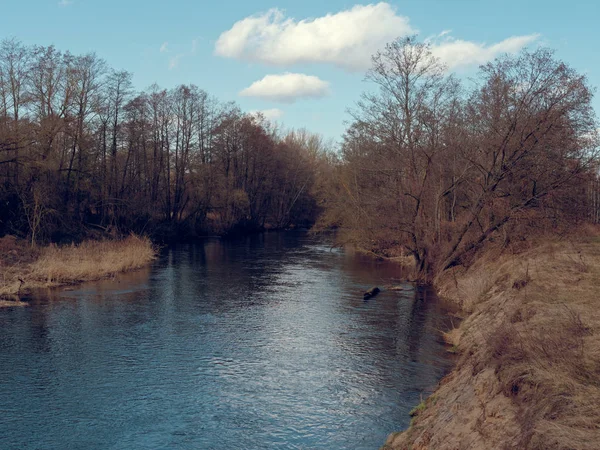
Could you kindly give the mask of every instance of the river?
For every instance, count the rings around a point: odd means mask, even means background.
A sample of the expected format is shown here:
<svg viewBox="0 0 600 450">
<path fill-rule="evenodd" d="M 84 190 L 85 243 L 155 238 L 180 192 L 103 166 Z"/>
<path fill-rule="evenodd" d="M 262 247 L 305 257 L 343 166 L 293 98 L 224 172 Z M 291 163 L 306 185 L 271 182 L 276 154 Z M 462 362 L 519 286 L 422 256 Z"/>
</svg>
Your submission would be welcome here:
<svg viewBox="0 0 600 450">
<path fill-rule="evenodd" d="M 30 298 L 30 306 L 0 309 L 0 448 L 5 449 L 264 449 L 378 449 L 389 433 L 409 426 L 408 413 L 450 368 L 451 362 L 438 333 L 449 325 L 446 309 L 430 290 L 405 285 L 403 292 L 386 291 L 365 302 L 361 293 L 369 287 L 394 284 L 401 275 L 394 264 L 377 262 L 340 249 L 331 249 L 331 238 L 297 231 L 261 234 L 230 241 L 211 239 L 199 243 L 165 248 L 153 267 L 73 289 L 42 292 Z"/>
</svg>

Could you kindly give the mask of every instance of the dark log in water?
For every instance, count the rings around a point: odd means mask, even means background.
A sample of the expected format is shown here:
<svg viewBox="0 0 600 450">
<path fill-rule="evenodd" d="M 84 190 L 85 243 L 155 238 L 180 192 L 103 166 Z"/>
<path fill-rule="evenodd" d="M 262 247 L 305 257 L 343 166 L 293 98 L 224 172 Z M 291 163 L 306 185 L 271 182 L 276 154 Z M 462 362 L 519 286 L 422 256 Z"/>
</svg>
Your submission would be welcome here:
<svg viewBox="0 0 600 450">
<path fill-rule="evenodd" d="M 364 300 L 367 300 L 377 295 L 380 291 L 381 290 L 377 287 L 372 287 L 371 289 L 367 290 L 364 294 Z"/>
</svg>

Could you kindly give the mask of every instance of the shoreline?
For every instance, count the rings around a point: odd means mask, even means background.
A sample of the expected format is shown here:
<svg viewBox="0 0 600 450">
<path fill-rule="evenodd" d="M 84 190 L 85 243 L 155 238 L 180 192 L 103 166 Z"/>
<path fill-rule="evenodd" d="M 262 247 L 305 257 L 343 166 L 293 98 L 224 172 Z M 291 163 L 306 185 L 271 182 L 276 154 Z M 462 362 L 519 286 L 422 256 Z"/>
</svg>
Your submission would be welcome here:
<svg viewBox="0 0 600 450">
<path fill-rule="evenodd" d="M 54 245 L 38 248 L 31 248 L 27 244 L 12 237 L 0 238 L 0 246 L 4 253 L 0 258 L 0 267 L 3 271 L 3 277 L 0 281 L 0 307 L 25 306 L 26 302 L 21 301 L 21 297 L 34 289 L 59 287 L 73 285 L 89 281 L 99 280 L 141 268 L 153 261 L 157 255 L 157 249 L 148 238 L 132 235 L 122 240 L 85 241 L 80 244 L 60 247 Z"/>
<path fill-rule="evenodd" d="M 457 305 L 464 315 L 461 325 L 443 336 L 459 356 L 455 366 L 439 383 L 434 393 L 415 408 L 410 427 L 406 430 L 389 436 L 381 450 L 486 449 L 525 448 L 538 449 L 594 449 L 600 441 L 600 352 L 600 295 L 600 238 L 592 237 L 569 241 L 540 243 L 518 252 L 490 248 L 468 269 L 452 269 L 437 279 L 434 287 L 440 296 Z"/>
</svg>

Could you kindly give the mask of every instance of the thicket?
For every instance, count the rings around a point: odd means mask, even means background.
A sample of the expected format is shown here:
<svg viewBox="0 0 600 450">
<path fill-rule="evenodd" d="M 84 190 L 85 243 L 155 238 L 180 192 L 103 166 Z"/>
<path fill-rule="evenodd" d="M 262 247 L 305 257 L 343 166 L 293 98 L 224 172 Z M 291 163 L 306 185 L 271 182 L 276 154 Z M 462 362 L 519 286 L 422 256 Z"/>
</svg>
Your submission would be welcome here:
<svg viewBox="0 0 600 450">
<path fill-rule="evenodd" d="M 366 78 L 376 89 L 366 93 L 351 112 L 352 120 L 345 135 L 334 178 L 329 186 L 328 208 L 322 219 L 322 225 L 335 225 L 341 230 L 342 240 L 384 255 L 409 255 L 414 259 L 418 276 L 425 280 L 450 267 L 467 264 L 480 247 L 490 240 L 500 240 L 506 244 L 540 232 L 561 231 L 583 221 L 598 221 L 598 124 L 591 105 L 593 91 L 586 78 L 555 57 L 552 51 L 542 48 L 501 57 L 481 67 L 476 78 L 459 80 L 436 59 L 428 45 L 410 37 L 393 42 L 375 56 Z"/>
<path fill-rule="evenodd" d="M 450 267 L 467 264 L 489 239 L 508 244 L 542 232 L 561 232 L 581 222 L 600 222 L 600 192 L 598 178 L 599 125 L 592 107 L 593 90 L 586 79 L 544 47 L 501 57 L 481 67 L 476 77 L 459 79 L 440 63 L 427 44 L 410 37 L 392 42 L 375 55 L 367 79 L 375 89 L 364 93 L 355 108 L 337 156 L 320 137 L 303 130 L 283 132 L 259 115 L 244 114 L 234 103 L 221 103 L 194 85 L 182 85 L 167 91 L 155 85 L 142 92 L 134 92 L 129 72 L 111 70 L 94 54 L 77 56 L 48 47 L 27 47 L 12 39 L 0 44 L 0 233 L 28 237 L 31 242 L 69 240 L 98 232 L 143 232 L 169 238 L 310 225 L 320 216 L 320 227 L 338 228 L 340 240 L 380 254 L 412 257 L 419 277 L 425 280 Z"/>
<path fill-rule="evenodd" d="M 142 92 L 133 90 L 131 73 L 110 69 L 95 53 L 79 56 L 61 52 L 53 47 L 28 47 L 13 39 L 0 43 L 0 235 L 13 234 L 30 239 L 31 243 L 79 239 L 94 234 L 149 233 L 159 237 L 172 238 L 312 224 L 318 212 L 312 191 L 326 147 L 321 138 L 302 130 L 282 132 L 259 115 L 246 115 L 234 103 L 221 103 L 195 85 L 182 85 L 168 91 L 155 85 Z"/>
</svg>

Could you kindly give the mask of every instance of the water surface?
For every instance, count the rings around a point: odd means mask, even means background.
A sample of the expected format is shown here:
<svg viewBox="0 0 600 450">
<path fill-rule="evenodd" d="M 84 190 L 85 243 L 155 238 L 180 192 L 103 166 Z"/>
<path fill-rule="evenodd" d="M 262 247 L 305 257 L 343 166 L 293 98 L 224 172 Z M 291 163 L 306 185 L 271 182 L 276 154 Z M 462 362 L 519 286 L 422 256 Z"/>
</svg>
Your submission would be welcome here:
<svg viewBox="0 0 600 450">
<path fill-rule="evenodd" d="M 400 274 L 396 266 L 365 259 L 330 247 L 330 239 L 301 232 L 266 233 L 234 241 L 208 240 L 199 244 L 178 246 L 164 250 L 159 260 L 150 268 L 111 280 L 35 296 L 29 307 L 0 309 L 0 449 L 126 449 L 139 448 L 230 449 L 235 448 L 378 449 L 389 433 L 409 426 L 409 412 L 424 392 L 431 389 L 451 364 L 438 336 L 448 320 L 442 304 L 427 290 L 416 290 L 408 284 L 402 292 L 387 291 L 365 302 L 361 292 L 374 285 L 392 284 Z"/>
</svg>

